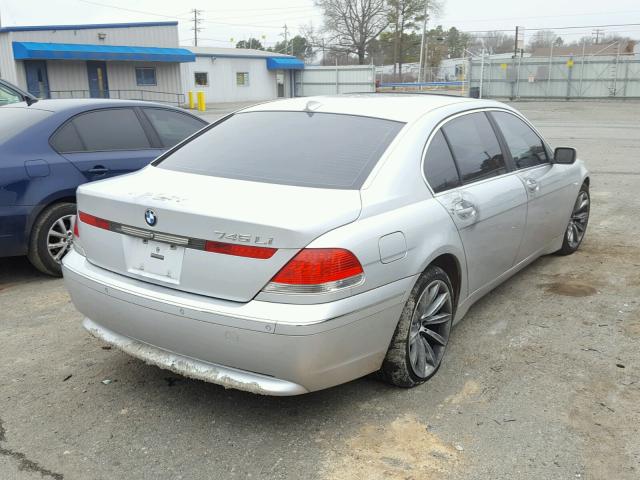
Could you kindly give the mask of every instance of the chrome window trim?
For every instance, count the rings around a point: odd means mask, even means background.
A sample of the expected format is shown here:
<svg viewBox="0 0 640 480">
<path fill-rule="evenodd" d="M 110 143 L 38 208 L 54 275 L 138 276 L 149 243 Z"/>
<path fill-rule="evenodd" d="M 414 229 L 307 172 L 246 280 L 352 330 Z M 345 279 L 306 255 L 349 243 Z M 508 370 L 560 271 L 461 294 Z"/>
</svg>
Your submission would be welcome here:
<svg viewBox="0 0 640 480">
<path fill-rule="evenodd" d="M 424 165 L 426 158 L 426 154 L 433 138 L 438 131 L 447 123 L 462 116 L 475 113 L 496 111 L 509 113 L 524 121 L 536 134 L 546 146 L 546 143 L 538 131 L 523 117 L 515 112 L 505 108 L 495 107 L 482 107 L 456 113 L 440 121 L 433 129 L 430 133 L 423 149 L 420 165 L 421 175 L 429 191 L 434 198 L 475 185 L 516 174 L 523 171 L 548 165 L 552 165 L 551 162 L 519 170 L 518 169 L 510 170 L 503 174 L 491 177 L 460 185 L 459 186 L 436 193 L 434 191 L 426 177 L 424 169 Z M 510 167 L 505 160 L 505 166 L 510 169 Z M 496 139 L 499 140 L 496 133 Z"/>
</svg>

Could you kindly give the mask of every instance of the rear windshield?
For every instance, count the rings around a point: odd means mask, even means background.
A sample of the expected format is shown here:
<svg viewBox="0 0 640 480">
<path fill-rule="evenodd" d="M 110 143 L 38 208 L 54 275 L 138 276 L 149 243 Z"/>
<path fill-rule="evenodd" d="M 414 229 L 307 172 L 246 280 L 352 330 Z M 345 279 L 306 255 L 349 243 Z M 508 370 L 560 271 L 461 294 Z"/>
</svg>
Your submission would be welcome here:
<svg viewBox="0 0 640 480">
<path fill-rule="evenodd" d="M 238 113 L 230 117 L 194 139 L 155 165 L 161 168 L 227 178 L 288 185 L 338 189 L 359 189 L 387 147 L 403 126 L 403 123 L 375 118 L 336 114 L 280 111 Z"/>
<path fill-rule="evenodd" d="M 8 106 L 4 107 L 0 107 L 0 144 L 6 142 L 25 129 L 48 117 L 51 113 L 44 110 L 39 110 L 34 108 L 24 107 L 13 107 Z"/>
</svg>

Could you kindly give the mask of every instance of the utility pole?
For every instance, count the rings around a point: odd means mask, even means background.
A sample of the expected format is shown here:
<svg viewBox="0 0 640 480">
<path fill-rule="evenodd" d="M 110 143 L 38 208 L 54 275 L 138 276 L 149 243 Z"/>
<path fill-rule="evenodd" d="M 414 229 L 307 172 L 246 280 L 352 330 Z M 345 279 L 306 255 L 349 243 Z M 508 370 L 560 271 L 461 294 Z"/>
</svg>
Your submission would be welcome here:
<svg viewBox="0 0 640 480">
<path fill-rule="evenodd" d="M 284 28 L 284 34 L 285 54 L 288 54 L 289 49 L 288 40 L 288 28 L 286 24 L 285 24 L 283 28 Z"/>
<path fill-rule="evenodd" d="M 424 80 L 426 77 L 427 53 L 426 51 L 427 47 L 427 37 L 426 33 L 427 27 L 428 13 L 429 1 L 425 0 L 424 15 L 422 30 L 420 57 L 419 81 Z"/>
<path fill-rule="evenodd" d="M 194 46 L 198 47 L 198 33 L 202 30 L 199 26 L 202 21 L 201 17 L 202 13 L 202 11 L 194 8 L 193 10 L 192 8 L 193 18 L 193 25 L 192 29 L 194 32 Z"/>
<path fill-rule="evenodd" d="M 604 30 L 602 29 L 594 29 L 592 32 L 592 37 L 595 37 L 595 44 L 599 44 L 599 40 L 600 36 L 603 36 L 604 38 Z"/>
</svg>

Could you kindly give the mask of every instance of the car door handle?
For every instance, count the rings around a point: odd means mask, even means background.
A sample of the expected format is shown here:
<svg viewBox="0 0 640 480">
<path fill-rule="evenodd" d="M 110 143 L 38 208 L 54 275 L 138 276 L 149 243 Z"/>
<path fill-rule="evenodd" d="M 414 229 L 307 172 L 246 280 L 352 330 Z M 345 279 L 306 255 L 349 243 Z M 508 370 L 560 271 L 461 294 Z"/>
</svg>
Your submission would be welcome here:
<svg viewBox="0 0 640 480">
<path fill-rule="evenodd" d="M 539 191 L 539 186 L 538 182 L 531 178 L 527 178 L 524 182 L 528 190 L 533 193 Z"/>
<path fill-rule="evenodd" d="M 459 201 L 454 204 L 452 210 L 459 218 L 464 219 L 470 219 L 475 217 L 477 213 L 475 206 L 471 203 L 463 200 L 464 201 Z"/>
<path fill-rule="evenodd" d="M 88 172 L 94 175 L 102 175 L 106 174 L 109 170 L 109 169 L 101 165 L 97 165 L 88 170 Z"/>
</svg>

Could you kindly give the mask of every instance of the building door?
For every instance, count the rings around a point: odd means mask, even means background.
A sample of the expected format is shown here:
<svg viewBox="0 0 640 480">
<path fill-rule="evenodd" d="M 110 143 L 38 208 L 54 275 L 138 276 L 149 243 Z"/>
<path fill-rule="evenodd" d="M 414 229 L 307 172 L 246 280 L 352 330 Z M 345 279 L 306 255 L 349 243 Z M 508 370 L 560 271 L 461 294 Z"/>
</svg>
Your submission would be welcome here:
<svg viewBox="0 0 640 480">
<path fill-rule="evenodd" d="M 46 61 L 40 60 L 25 60 L 24 63 L 27 82 L 27 90 L 33 95 L 39 98 L 50 98 L 50 94 L 47 71 Z"/>
<path fill-rule="evenodd" d="M 91 98 L 109 98 L 109 91 L 106 64 L 105 62 L 97 61 L 87 61 L 87 68 L 89 88 Z"/>
<path fill-rule="evenodd" d="M 276 72 L 277 94 L 277 98 L 281 98 L 285 97 L 285 75 L 283 70 L 277 70 Z"/>
</svg>

